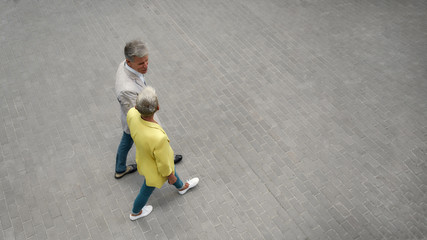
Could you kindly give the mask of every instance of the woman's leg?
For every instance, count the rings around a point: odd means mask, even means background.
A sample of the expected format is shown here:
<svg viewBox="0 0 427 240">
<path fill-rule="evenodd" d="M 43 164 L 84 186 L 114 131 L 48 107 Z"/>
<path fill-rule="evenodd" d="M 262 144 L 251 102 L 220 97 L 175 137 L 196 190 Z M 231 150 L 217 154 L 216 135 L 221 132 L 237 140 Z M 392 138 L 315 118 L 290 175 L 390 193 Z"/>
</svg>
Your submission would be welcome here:
<svg viewBox="0 0 427 240">
<path fill-rule="evenodd" d="M 144 182 L 139 193 L 134 202 L 132 213 L 136 215 L 136 214 L 140 214 L 139 213 L 146 204 L 148 200 L 155 188 L 156 187 L 151 187 L 146 185 L 146 181 L 144 179 Z"/>
</svg>

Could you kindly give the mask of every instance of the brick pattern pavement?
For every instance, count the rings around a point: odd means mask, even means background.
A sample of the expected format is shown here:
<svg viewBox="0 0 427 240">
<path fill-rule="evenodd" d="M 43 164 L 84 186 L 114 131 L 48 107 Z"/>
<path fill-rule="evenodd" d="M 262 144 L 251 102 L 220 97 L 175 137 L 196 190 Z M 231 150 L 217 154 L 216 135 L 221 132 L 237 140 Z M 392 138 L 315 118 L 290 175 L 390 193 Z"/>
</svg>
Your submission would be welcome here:
<svg viewBox="0 0 427 240">
<path fill-rule="evenodd" d="M 427 135 L 427 47 L 427 2 L 420 0 L 398 1 L 303 0 L 227 1 L 110 1 L 2 0 L 0 7 L 0 239 L 425 239 L 427 235 L 426 185 Z M 125 41 L 141 36 L 150 46 L 150 66 L 146 80 L 159 90 L 161 111 L 159 115 L 177 153 L 182 153 L 186 159 L 176 167 L 181 177 L 197 176 L 201 178 L 200 186 L 182 197 L 169 185 L 155 191 L 149 201 L 154 207 L 153 214 L 133 223 L 127 218 L 144 177 L 134 174 L 117 181 L 113 177 L 115 155 L 121 134 L 118 105 L 113 92 L 115 71 L 122 58 L 122 49 Z M 128 161 L 135 161 L 132 153 Z"/>
</svg>

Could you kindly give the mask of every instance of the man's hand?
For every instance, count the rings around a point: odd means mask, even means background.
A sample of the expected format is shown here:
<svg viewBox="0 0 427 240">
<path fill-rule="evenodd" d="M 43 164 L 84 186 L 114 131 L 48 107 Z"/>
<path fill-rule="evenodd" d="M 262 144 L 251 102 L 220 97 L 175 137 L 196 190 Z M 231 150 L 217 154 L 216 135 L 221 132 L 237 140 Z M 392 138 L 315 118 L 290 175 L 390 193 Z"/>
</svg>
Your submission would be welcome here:
<svg viewBox="0 0 427 240">
<path fill-rule="evenodd" d="M 177 179 L 173 171 L 168 177 L 168 183 L 172 185 L 177 181 Z"/>
</svg>

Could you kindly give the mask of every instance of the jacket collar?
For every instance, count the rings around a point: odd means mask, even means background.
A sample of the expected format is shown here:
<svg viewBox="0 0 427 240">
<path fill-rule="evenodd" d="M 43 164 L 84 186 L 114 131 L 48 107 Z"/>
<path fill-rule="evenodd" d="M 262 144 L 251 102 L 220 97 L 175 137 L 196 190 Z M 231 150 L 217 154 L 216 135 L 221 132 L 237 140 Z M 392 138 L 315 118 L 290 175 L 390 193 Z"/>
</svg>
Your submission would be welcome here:
<svg viewBox="0 0 427 240">
<path fill-rule="evenodd" d="M 128 68 L 131 68 L 127 65 L 126 60 L 123 63 L 123 67 L 125 72 L 128 77 L 140 85 L 145 85 L 145 79 L 144 81 L 135 73 L 129 70 Z M 142 77 L 143 79 L 143 76 Z"/>
<path fill-rule="evenodd" d="M 142 123 L 146 126 L 152 128 L 158 129 L 162 131 L 162 132 L 166 134 L 162 127 L 157 123 L 150 122 L 145 120 L 141 118 L 140 118 Z"/>
</svg>

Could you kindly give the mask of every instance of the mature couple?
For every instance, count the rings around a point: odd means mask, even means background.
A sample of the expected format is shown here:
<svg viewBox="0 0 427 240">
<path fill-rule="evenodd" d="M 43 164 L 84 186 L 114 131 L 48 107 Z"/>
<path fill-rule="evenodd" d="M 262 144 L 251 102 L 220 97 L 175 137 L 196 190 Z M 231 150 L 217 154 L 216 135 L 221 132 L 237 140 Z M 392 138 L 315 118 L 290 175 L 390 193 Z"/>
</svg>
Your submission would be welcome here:
<svg viewBox="0 0 427 240">
<path fill-rule="evenodd" d="M 184 184 L 176 173 L 174 164 L 179 162 L 183 159 L 181 155 L 175 155 L 169 143 L 169 139 L 155 114 L 159 109 L 158 99 L 155 90 L 146 83 L 144 76 L 148 69 L 148 51 L 146 45 L 141 41 L 135 40 L 127 43 L 124 49 L 125 61 L 119 64 L 116 76 L 115 92 L 121 107 L 121 118 L 123 133 L 118 149 L 116 157 L 115 178 L 119 179 L 128 174 L 138 171 L 145 179 L 140 191 L 134 202 L 130 219 L 133 220 L 146 216 L 152 211 L 153 207 L 146 204 L 150 196 L 155 188 L 161 188 L 167 179 L 169 184 L 173 184 L 178 190 L 178 194 L 184 194 L 190 189 L 197 185 L 199 181 L 198 177 L 189 180 Z M 126 165 L 126 161 L 128 153 L 131 148 L 134 142 L 136 149 L 136 164 Z"/>
</svg>

